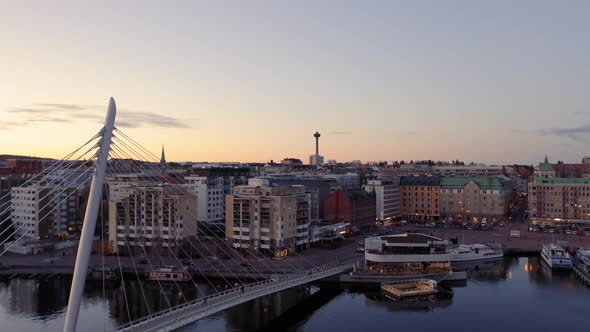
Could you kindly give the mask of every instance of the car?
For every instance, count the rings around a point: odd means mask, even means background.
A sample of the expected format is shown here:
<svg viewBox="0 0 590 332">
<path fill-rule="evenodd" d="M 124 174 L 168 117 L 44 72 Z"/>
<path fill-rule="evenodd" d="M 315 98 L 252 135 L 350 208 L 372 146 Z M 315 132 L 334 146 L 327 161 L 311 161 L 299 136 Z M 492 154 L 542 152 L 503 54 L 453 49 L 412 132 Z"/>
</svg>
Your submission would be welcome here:
<svg viewBox="0 0 590 332">
<path fill-rule="evenodd" d="M 568 235 L 571 235 L 572 233 L 573 232 L 569 229 L 567 229 L 565 233 Z"/>
<path fill-rule="evenodd" d="M 356 252 L 361 252 L 361 253 L 365 252 L 365 251 L 364 247 L 357 247 Z"/>
<path fill-rule="evenodd" d="M 549 233 L 555 233 L 555 229 L 551 228 L 549 229 Z"/>
<path fill-rule="evenodd" d="M 239 266 L 243 267 L 252 268 L 252 265 L 250 263 L 244 262 L 239 264 L 241 265 Z"/>
</svg>

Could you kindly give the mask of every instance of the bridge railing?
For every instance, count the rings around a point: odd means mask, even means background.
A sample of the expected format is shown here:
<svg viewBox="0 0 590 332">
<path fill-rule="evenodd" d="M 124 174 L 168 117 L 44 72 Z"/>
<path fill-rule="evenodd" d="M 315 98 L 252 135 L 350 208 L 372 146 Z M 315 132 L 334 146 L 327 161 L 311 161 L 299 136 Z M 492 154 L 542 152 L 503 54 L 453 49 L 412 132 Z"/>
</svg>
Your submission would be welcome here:
<svg viewBox="0 0 590 332">
<path fill-rule="evenodd" d="M 214 307 L 224 304 L 229 301 L 235 301 L 237 297 L 230 297 L 221 301 L 216 301 L 217 299 L 224 298 L 231 294 L 249 295 L 248 296 L 271 290 L 283 288 L 285 284 L 300 284 L 301 279 L 312 280 L 320 272 L 331 274 L 333 270 L 338 270 L 344 267 L 337 262 L 323 265 L 296 273 L 274 276 L 267 280 L 261 281 L 243 286 L 240 286 L 181 304 L 175 306 L 127 323 L 118 328 L 119 332 L 142 324 L 160 317 L 173 314 L 183 309 L 197 305 L 203 305 L 209 303 L 211 307 L 204 307 L 195 311 L 198 312 L 205 310 L 209 310 Z"/>
</svg>

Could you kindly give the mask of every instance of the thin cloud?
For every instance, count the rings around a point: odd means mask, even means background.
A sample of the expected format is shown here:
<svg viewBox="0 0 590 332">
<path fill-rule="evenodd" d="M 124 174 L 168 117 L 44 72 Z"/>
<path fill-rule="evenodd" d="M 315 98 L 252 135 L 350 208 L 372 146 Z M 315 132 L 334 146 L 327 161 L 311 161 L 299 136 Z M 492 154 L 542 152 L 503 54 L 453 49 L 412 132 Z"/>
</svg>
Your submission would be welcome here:
<svg viewBox="0 0 590 332">
<path fill-rule="evenodd" d="M 16 128 L 21 127 L 23 124 L 19 122 L 9 121 L 0 121 L 0 130 L 4 130 Z"/>
<path fill-rule="evenodd" d="M 349 135 L 353 133 L 349 131 L 332 131 L 334 132 L 330 132 L 330 134 L 337 135 Z"/>
<path fill-rule="evenodd" d="M 48 103 L 35 103 L 34 106 L 43 107 L 47 107 L 60 109 L 69 110 L 82 110 L 87 108 L 80 105 L 72 104 L 49 103 Z"/>
<path fill-rule="evenodd" d="M 417 131 L 398 131 L 393 133 L 395 137 L 396 136 L 418 136 L 423 134 Z"/>
<path fill-rule="evenodd" d="M 558 128 L 546 128 L 537 130 L 537 134 L 542 136 L 555 135 L 553 136 L 566 137 L 575 141 L 587 141 L 590 137 L 590 123 L 585 125 L 572 127 Z"/>
<path fill-rule="evenodd" d="M 0 123 L 0 129 L 8 129 L 18 126 L 29 125 L 39 123 L 63 123 L 72 122 L 75 120 L 90 120 L 102 123 L 104 116 L 104 107 L 93 105 L 89 105 L 58 103 L 35 103 L 26 107 L 24 107 L 8 110 L 8 112 L 20 115 L 24 117 L 20 122 L 4 122 Z M 117 115 L 116 127 L 123 128 L 156 127 L 190 129 L 192 120 L 184 119 L 179 119 L 151 112 L 126 110 L 127 109 L 120 109 Z"/>
</svg>

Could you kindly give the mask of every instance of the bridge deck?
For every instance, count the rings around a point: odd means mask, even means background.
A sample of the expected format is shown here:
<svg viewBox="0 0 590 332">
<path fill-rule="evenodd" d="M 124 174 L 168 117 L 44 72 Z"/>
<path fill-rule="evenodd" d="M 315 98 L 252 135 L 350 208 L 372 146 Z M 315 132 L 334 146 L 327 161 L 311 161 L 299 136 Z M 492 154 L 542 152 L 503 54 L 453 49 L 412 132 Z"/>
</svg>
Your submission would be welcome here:
<svg viewBox="0 0 590 332">
<path fill-rule="evenodd" d="M 118 331 L 171 331 L 194 322 L 208 316 L 227 309 L 236 305 L 267 295 L 327 277 L 345 272 L 352 269 L 352 264 L 350 265 L 333 265 L 323 266 L 288 275 L 275 277 L 269 280 L 247 285 L 243 287 L 238 287 L 203 298 L 192 301 L 129 323 L 120 327 Z"/>
</svg>

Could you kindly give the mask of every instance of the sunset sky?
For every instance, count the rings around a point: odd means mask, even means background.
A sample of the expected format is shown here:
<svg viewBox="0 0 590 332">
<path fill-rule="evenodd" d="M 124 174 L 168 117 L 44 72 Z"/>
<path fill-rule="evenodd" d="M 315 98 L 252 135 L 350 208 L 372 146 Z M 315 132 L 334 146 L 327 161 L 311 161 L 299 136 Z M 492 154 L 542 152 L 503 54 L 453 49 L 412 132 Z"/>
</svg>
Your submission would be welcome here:
<svg viewBox="0 0 590 332">
<path fill-rule="evenodd" d="M 110 95 L 118 103 L 118 127 L 157 154 L 164 143 L 169 161 L 264 161 L 295 157 L 305 161 L 314 150 L 314 131 L 321 132 L 320 153 L 330 160 L 458 159 L 491 163 L 536 163 L 547 153 L 551 159 L 577 162 L 590 152 L 590 1 L 223 1 L 129 1 L 17 1 L 0 3 L 0 153 L 62 157 L 99 131 Z"/>
</svg>

